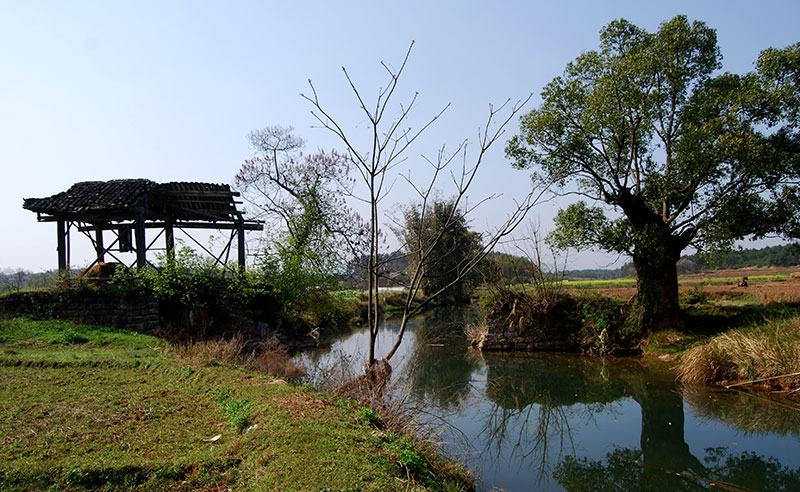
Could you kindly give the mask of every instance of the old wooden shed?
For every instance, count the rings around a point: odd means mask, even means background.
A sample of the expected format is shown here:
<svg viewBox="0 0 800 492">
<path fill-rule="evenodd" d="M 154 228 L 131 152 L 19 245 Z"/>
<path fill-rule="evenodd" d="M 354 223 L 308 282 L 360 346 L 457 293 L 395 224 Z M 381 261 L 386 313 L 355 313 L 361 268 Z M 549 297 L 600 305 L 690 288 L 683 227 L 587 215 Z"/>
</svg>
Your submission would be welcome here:
<svg viewBox="0 0 800 492">
<path fill-rule="evenodd" d="M 80 182 L 71 186 L 68 190 L 46 198 L 26 198 L 22 207 L 36 213 L 39 222 L 57 222 L 58 270 L 68 270 L 70 259 L 70 231 L 74 230 L 87 236 L 94 246 L 96 257 L 93 263 L 104 262 L 106 254 L 123 263 L 114 252 L 133 252 L 136 256 L 136 267 L 143 267 L 147 262 L 147 253 L 163 234 L 167 258 L 174 257 L 175 229 L 181 230 L 219 263 L 226 264 L 234 241 L 236 239 L 239 268 L 245 266 L 245 231 L 263 230 L 263 222 L 245 219 L 236 206 L 239 193 L 231 190 L 228 185 L 193 182 L 156 183 L 147 179 L 119 179 L 121 180 Z M 217 256 L 190 235 L 190 229 L 231 230 L 227 244 Z M 153 230 L 158 233 L 148 241 L 147 230 Z"/>
</svg>

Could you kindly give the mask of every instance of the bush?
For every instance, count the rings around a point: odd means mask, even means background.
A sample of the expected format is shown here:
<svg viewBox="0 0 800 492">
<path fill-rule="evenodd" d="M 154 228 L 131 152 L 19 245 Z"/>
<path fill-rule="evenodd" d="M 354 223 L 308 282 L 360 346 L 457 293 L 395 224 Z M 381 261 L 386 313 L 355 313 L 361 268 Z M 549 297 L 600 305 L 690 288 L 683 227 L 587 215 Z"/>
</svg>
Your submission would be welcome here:
<svg viewBox="0 0 800 492">
<path fill-rule="evenodd" d="M 163 259 L 159 268 L 145 268 L 138 271 L 138 276 L 140 280 L 140 287 L 150 292 L 160 301 L 166 301 L 182 305 L 191 308 L 213 308 L 219 306 L 227 300 L 228 280 L 224 277 L 224 272 L 210 261 L 202 258 L 189 248 L 182 248 L 176 252 L 175 259 L 171 261 Z M 120 284 L 120 276 L 124 279 L 127 274 L 123 273 L 115 277 L 115 283 Z"/>
<path fill-rule="evenodd" d="M 75 332 L 71 330 L 68 330 L 63 333 L 63 340 L 65 344 L 70 345 L 78 345 L 86 343 L 89 341 L 89 338 L 81 334 Z"/>
<path fill-rule="evenodd" d="M 187 363 L 199 366 L 212 366 L 217 365 L 240 366 L 275 377 L 283 378 L 289 380 L 298 380 L 306 374 L 306 367 L 297 363 L 290 357 L 286 349 L 280 346 L 273 340 L 263 341 L 254 351 L 247 351 L 244 340 L 237 335 L 229 339 L 219 339 L 200 341 L 175 346 L 175 353 L 178 358 Z"/>
<path fill-rule="evenodd" d="M 394 454 L 398 464 L 413 477 L 424 484 L 430 483 L 431 479 L 428 464 L 425 459 L 418 454 L 413 443 L 403 438 L 399 438 L 388 445 Z"/>
<path fill-rule="evenodd" d="M 705 304 L 709 301 L 710 295 L 709 293 L 703 290 L 703 284 L 699 284 L 679 294 L 679 302 L 685 306 L 693 306 Z"/>
<path fill-rule="evenodd" d="M 383 426 L 381 419 L 379 414 L 372 409 L 368 407 L 363 407 L 358 411 L 356 413 L 357 417 L 363 422 L 372 427 L 377 428 L 382 428 Z"/>
</svg>

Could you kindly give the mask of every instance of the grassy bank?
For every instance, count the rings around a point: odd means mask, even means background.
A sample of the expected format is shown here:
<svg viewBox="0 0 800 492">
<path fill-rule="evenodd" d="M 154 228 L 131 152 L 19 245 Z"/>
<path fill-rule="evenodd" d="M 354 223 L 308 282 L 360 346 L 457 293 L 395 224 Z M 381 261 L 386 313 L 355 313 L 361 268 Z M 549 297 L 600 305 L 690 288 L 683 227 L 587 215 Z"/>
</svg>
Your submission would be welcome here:
<svg viewBox="0 0 800 492">
<path fill-rule="evenodd" d="M 0 321 L 0 415 L 0 490 L 79 490 L 100 488 L 106 490 L 214 490 L 218 488 L 238 490 L 463 490 L 467 487 L 442 470 L 456 470 L 437 457 L 430 447 L 419 444 L 408 437 L 375 429 L 375 418 L 349 400 L 336 398 L 307 386 L 297 386 L 230 363 L 221 350 L 176 349 L 156 338 L 100 327 L 86 327 L 63 322 L 14 319 Z"/>
<path fill-rule="evenodd" d="M 765 279 L 762 288 L 716 290 L 711 286 L 698 285 L 681 293 L 681 301 L 686 319 L 686 327 L 681 330 L 666 330 L 649 334 L 643 349 L 647 354 L 677 359 L 678 378 L 687 383 L 733 384 L 757 382 L 757 386 L 775 389 L 800 389 L 799 376 L 777 377 L 800 373 L 800 304 L 787 299 L 796 299 L 798 287 L 796 280 Z"/>
</svg>

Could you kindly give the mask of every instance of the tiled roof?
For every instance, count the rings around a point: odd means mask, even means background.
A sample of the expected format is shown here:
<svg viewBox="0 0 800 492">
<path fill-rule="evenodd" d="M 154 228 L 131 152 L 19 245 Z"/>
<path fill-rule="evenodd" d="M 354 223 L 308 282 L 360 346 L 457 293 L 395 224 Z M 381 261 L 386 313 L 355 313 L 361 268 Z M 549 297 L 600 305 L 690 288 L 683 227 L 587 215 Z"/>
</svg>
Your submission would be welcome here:
<svg viewBox="0 0 800 492">
<path fill-rule="evenodd" d="M 65 191 L 46 198 L 34 198 L 24 199 L 23 208 L 36 212 L 51 214 L 77 214 L 101 211 L 105 212 L 114 211 L 133 211 L 137 205 L 143 206 L 149 191 L 158 186 L 155 182 L 145 179 L 122 179 L 122 180 L 78 182 Z"/>
<path fill-rule="evenodd" d="M 34 212 L 55 216 L 62 216 L 77 220 L 91 221 L 100 220 L 124 220 L 133 218 L 140 206 L 148 219 L 162 219 L 168 216 L 176 220 L 230 220 L 239 216 L 232 196 L 239 196 L 228 185 L 191 182 L 174 182 L 161 184 L 145 179 L 124 179 L 120 180 L 79 182 L 73 185 L 68 190 L 46 198 L 34 198 L 24 199 L 23 208 Z"/>
</svg>

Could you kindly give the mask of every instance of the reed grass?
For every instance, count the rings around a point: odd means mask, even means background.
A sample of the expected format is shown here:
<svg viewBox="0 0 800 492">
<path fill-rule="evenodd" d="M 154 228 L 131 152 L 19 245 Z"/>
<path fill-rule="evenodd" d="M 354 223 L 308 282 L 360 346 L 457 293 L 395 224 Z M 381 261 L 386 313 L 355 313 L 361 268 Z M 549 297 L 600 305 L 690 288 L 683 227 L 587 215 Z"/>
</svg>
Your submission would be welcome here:
<svg viewBox="0 0 800 492">
<path fill-rule="evenodd" d="M 795 315 L 787 318 L 770 320 L 747 327 L 734 329 L 715 337 L 692 348 L 681 358 L 678 373 L 680 380 L 687 383 L 717 383 L 768 378 L 800 372 L 800 316 Z M 800 387 L 800 376 L 790 376 L 776 381 L 790 388 Z"/>
</svg>

